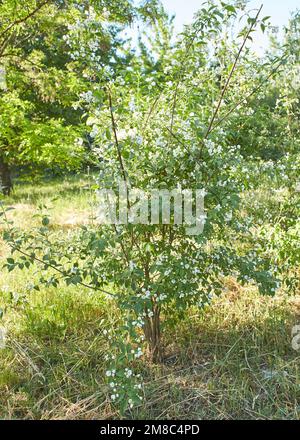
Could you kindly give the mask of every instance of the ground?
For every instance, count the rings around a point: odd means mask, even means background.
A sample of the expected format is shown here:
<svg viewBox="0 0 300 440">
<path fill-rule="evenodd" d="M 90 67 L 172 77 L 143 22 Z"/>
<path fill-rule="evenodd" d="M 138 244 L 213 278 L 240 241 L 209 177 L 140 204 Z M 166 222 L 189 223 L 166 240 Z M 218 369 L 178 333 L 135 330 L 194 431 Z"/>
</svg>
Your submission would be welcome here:
<svg viewBox="0 0 300 440">
<path fill-rule="evenodd" d="M 241 287 L 233 278 L 224 283 L 224 294 L 205 310 L 192 309 L 186 317 L 164 332 L 165 359 L 161 365 L 150 365 L 146 358 L 138 367 L 145 378 L 145 398 L 140 407 L 129 411 L 125 417 L 130 419 L 298 419 L 300 414 L 300 376 L 299 367 L 300 353 L 293 350 L 291 332 L 294 325 L 300 323 L 300 295 L 288 296 L 282 292 L 274 297 L 261 297 L 253 287 Z M 0 241 L 0 307 L 4 313 L 0 326 L 7 329 L 7 346 L 0 351 L 0 418 L 9 419 L 107 419 L 120 417 L 107 398 L 107 390 L 104 378 L 104 357 L 108 349 L 107 339 L 103 332 L 108 321 L 115 313 L 113 303 L 100 295 L 78 287 L 43 288 L 40 292 L 28 291 L 28 284 L 36 275 L 37 267 L 31 272 L 8 272 L 1 267 L 7 254 L 4 244 Z M 92 191 L 90 179 L 84 176 L 53 180 L 46 182 L 17 185 L 14 194 L 7 202 L 15 208 L 10 214 L 18 224 L 29 228 L 36 220 L 31 216 L 41 203 L 51 207 L 51 224 L 66 234 L 69 229 L 87 221 L 93 214 L 90 204 Z"/>
</svg>

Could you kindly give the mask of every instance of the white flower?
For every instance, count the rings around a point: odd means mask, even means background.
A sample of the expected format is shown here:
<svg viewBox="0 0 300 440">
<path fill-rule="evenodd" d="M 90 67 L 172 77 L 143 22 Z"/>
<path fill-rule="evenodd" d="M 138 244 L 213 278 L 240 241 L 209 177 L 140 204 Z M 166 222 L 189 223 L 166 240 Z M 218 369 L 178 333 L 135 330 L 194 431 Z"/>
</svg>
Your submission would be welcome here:
<svg viewBox="0 0 300 440">
<path fill-rule="evenodd" d="M 83 139 L 82 138 L 78 138 L 76 141 L 76 143 L 78 146 L 82 146 L 83 144 Z"/>
<path fill-rule="evenodd" d="M 135 357 L 136 359 L 140 358 L 143 354 L 142 350 L 140 349 L 142 348 L 138 348 L 136 355 L 135 353 Z"/>
<path fill-rule="evenodd" d="M 138 145 L 142 145 L 143 141 L 143 137 L 141 136 L 137 136 L 136 139 L 136 141 Z"/>
<path fill-rule="evenodd" d="M 131 377 L 133 373 L 132 370 L 131 370 L 127 368 L 125 370 L 125 375 L 127 378 Z"/>
<path fill-rule="evenodd" d="M 94 125 L 91 132 L 90 131 L 90 135 L 93 139 L 94 138 L 98 135 L 99 131 L 98 127 L 95 125 Z"/>
<path fill-rule="evenodd" d="M 227 213 L 225 217 L 226 222 L 228 222 L 232 220 L 233 216 L 232 211 L 231 211 Z"/>
<path fill-rule="evenodd" d="M 130 408 L 133 408 L 134 404 L 133 400 L 131 399 L 128 400 L 128 401 Z"/>
<path fill-rule="evenodd" d="M 87 103 L 91 103 L 92 102 L 94 97 L 93 96 L 93 92 L 91 91 L 87 91 L 89 92 L 84 92 L 80 94 L 80 98 L 81 98 L 87 102 Z"/>
<path fill-rule="evenodd" d="M 129 103 L 129 110 L 132 112 L 134 112 L 136 108 L 135 103 L 135 102 L 134 98 L 132 98 Z"/>
<path fill-rule="evenodd" d="M 136 264 L 132 261 L 129 262 L 129 267 L 131 271 L 135 269 L 134 268 L 136 267 Z"/>
<path fill-rule="evenodd" d="M 133 129 L 126 130 L 124 129 L 119 130 L 117 134 L 118 138 L 120 141 L 124 141 L 125 139 L 130 138 L 132 141 L 137 135 L 137 131 L 135 128 Z"/>
</svg>

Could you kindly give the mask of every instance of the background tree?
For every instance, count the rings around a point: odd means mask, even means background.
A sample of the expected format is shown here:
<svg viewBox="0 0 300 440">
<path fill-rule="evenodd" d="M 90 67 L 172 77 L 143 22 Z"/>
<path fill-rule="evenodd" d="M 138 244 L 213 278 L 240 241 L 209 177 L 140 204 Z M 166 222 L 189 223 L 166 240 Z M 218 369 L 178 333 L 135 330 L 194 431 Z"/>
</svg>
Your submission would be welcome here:
<svg viewBox="0 0 300 440">
<path fill-rule="evenodd" d="M 153 8 L 148 11 L 146 7 L 154 2 L 146 2 L 141 9 L 134 7 L 132 1 L 122 0 L 113 2 L 105 1 L 84 1 L 79 4 L 74 1 L 48 1 L 41 2 L 37 1 L 25 2 L 6 1 L 1 3 L 0 61 L 5 77 L 5 91 L 2 87 L 0 100 L 3 116 L 0 128 L 0 174 L 4 193 L 9 194 L 12 185 L 10 170 L 14 165 L 25 165 L 32 170 L 38 167 L 77 169 L 84 160 L 85 147 L 89 146 L 88 138 L 84 143 L 82 119 L 84 111 L 75 104 L 80 94 L 88 92 L 94 82 L 102 80 L 89 68 L 89 54 L 93 53 L 95 64 L 105 65 L 107 69 L 115 69 L 118 64 L 126 60 L 117 53 L 123 43 L 120 32 L 138 17 L 154 11 L 155 1 Z M 21 124 L 17 127 L 14 113 L 22 107 Z M 78 54 L 84 62 L 78 63 Z M 71 44 L 73 50 L 72 55 L 69 50 Z M 17 99 L 19 107 L 14 108 Z"/>
</svg>

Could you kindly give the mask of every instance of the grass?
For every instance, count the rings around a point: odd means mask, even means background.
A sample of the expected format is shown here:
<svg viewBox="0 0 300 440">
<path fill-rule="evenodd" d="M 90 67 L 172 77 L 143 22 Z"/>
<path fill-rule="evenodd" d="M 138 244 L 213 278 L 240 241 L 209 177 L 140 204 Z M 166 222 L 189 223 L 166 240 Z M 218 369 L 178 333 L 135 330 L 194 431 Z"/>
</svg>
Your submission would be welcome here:
<svg viewBox="0 0 300 440">
<path fill-rule="evenodd" d="M 242 288 L 232 279 L 227 279 L 222 297 L 215 300 L 212 306 L 203 311 L 194 309 L 173 328 L 165 332 L 166 359 L 162 365 L 150 365 L 145 359 L 140 367 L 146 382 L 144 401 L 140 407 L 128 412 L 125 418 L 134 419 L 300 419 L 300 394 L 299 353 L 293 350 L 291 344 L 291 332 L 293 325 L 300 323 L 300 296 L 289 297 L 282 293 L 275 297 L 262 297 L 252 288 Z M 0 325 L 8 330 L 7 347 L 0 351 L 0 419 L 101 419 L 120 418 L 107 399 L 107 391 L 104 379 L 104 356 L 109 348 L 103 330 L 113 322 L 115 314 L 114 305 L 97 294 L 78 287 L 45 288 L 39 292 L 28 291 L 27 285 L 36 274 L 17 271 L 9 274 L 1 267 L 0 290 L 0 306 L 6 311 Z M 9 201 L 16 209 L 10 213 L 16 222 L 25 227 L 32 225 L 31 215 L 40 203 L 52 206 L 52 222 L 64 232 L 89 216 L 91 199 L 87 179 L 74 178 L 37 185 L 25 185 L 18 187 Z M 5 257 L 6 251 L 0 242 L 0 256 Z M 73 215 L 73 223 L 67 220 Z"/>
</svg>

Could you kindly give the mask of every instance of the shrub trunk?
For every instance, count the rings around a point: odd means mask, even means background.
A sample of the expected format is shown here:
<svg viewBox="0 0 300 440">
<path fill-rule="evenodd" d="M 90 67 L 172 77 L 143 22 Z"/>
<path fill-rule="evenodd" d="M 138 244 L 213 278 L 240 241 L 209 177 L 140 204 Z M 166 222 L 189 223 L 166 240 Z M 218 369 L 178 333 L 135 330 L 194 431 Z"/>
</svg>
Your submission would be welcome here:
<svg viewBox="0 0 300 440">
<path fill-rule="evenodd" d="M 157 363 L 161 362 L 162 358 L 161 336 L 160 321 L 160 309 L 156 304 L 153 308 L 153 315 L 151 318 L 147 318 L 145 324 L 144 330 L 146 341 L 148 342 L 151 360 L 153 363 Z"/>
</svg>

